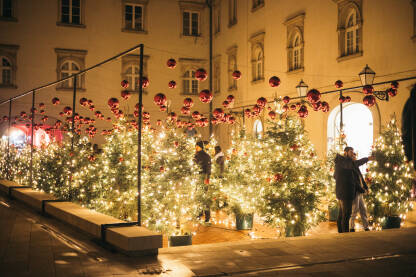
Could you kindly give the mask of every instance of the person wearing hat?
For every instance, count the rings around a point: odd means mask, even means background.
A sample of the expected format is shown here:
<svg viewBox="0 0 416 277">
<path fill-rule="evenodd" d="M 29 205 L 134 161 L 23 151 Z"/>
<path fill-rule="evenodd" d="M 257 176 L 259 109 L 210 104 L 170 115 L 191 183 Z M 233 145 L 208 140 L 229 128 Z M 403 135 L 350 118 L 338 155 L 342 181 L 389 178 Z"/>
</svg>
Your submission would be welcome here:
<svg viewBox="0 0 416 277">
<path fill-rule="evenodd" d="M 201 180 L 201 184 L 203 189 L 200 192 L 200 199 L 202 202 L 205 215 L 205 222 L 209 222 L 210 218 L 210 209 L 211 204 L 210 202 L 211 200 L 208 194 L 207 196 L 209 182 L 209 178 L 211 173 L 211 157 L 204 150 L 204 142 L 199 140 L 196 144 L 196 153 L 194 157 L 194 161 L 199 165 L 200 169 Z"/>
</svg>

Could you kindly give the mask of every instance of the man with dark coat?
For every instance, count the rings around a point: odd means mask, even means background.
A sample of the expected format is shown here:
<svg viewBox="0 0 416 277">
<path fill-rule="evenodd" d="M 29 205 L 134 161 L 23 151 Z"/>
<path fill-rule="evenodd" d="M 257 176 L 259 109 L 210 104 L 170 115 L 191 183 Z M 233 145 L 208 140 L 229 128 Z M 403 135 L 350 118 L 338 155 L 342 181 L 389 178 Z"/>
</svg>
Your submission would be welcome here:
<svg viewBox="0 0 416 277">
<path fill-rule="evenodd" d="M 205 222 L 209 222 L 210 218 L 210 205 L 211 207 L 210 201 L 212 201 L 207 193 L 208 191 L 209 179 L 211 172 L 211 157 L 204 150 L 204 142 L 199 140 L 196 144 L 196 153 L 194 157 L 194 161 L 200 166 L 201 184 L 203 181 L 203 190 L 202 194 L 205 195 L 200 195 L 200 199 L 203 203 L 203 207 L 205 215 Z"/>
<path fill-rule="evenodd" d="M 364 183 L 364 180 L 358 168 L 361 165 L 368 162 L 369 158 L 364 158 L 357 161 L 353 161 L 354 154 L 354 150 L 351 146 L 344 149 L 344 156 L 337 154 L 335 161 L 335 171 L 334 175 L 336 182 L 336 196 L 339 201 L 339 211 L 337 223 L 339 233 L 345 232 L 349 232 L 349 223 L 352 211 L 352 204 L 357 192 L 364 193 L 365 191 L 361 185 L 361 179 Z"/>
</svg>

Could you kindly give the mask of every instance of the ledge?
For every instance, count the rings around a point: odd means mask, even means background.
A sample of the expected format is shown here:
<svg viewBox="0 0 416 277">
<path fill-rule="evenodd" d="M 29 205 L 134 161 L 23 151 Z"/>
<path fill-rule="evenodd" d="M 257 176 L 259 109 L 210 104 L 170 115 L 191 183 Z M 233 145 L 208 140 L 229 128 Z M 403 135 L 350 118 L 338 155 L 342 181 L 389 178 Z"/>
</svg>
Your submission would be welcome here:
<svg viewBox="0 0 416 277">
<path fill-rule="evenodd" d="M 299 73 L 304 72 L 304 67 L 303 67 L 296 69 L 285 72 L 289 75 L 294 74 L 295 74 Z"/>
<path fill-rule="evenodd" d="M 158 249 L 163 247 L 162 242 L 162 235 L 139 226 L 119 227 L 109 227 L 102 233 L 102 225 L 126 222 L 80 206 L 71 202 L 44 202 L 45 214 L 53 217 L 93 236 L 102 240 L 105 236 L 105 242 L 119 251 L 128 255 L 157 255 Z M 24 203 L 38 211 L 42 211 L 42 204 L 43 200 L 53 200 L 57 199 L 53 195 L 31 189 L 8 180 L 0 180 L 0 190 L 7 194 L 11 191 L 11 194 L 15 199 Z M 16 189 L 13 187 L 23 187 Z"/>
<path fill-rule="evenodd" d="M 337 58 L 337 62 L 341 62 L 347 60 L 348 60 L 362 56 L 363 56 L 363 52 L 360 52 L 352 54 L 345 56 L 339 57 Z"/>
<path fill-rule="evenodd" d="M 139 30 L 124 28 L 122 28 L 121 31 L 127 33 L 142 34 L 147 34 L 149 33 L 145 30 Z"/>
<path fill-rule="evenodd" d="M 86 28 L 86 25 L 82 24 L 77 24 L 67 23 L 59 22 L 59 21 L 55 24 L 58 26 L 67 27 L 82 28 Z"/>
</svg>

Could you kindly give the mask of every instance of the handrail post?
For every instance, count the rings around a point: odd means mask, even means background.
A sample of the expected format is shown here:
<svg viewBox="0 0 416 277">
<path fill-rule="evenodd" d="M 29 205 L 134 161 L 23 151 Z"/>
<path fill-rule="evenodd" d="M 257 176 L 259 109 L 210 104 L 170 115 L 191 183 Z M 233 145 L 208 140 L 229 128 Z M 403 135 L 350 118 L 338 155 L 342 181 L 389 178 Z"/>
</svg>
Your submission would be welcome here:
<svg viewBox="0 0 416 277">
<path fill-rule="evenodd" d="M 7 173 L 6 175 L 8 180 L 10 180 L 10 171 L 11 167 L 10 158 L 10 134 L 11 122 L 12 102 L 12 98 L 10 98 L 9 103 L 9 114 L 8 131 L 8 138 L 7 155 L 7 160 L 8 160 L 6 168 L 7 168 Z"/>
<path fill-rule="evenodd" d="M 74 75 L 73 82 L 73 97 L 72 114 L 72 125 L 71 130 L 72 134 L 71 141 L 71 153 L 73 150 L 74 146 L 75 128 L 75 115 L 76 105 L 75 107 L 76 99 L 77 81 L 77 75 Z"/>
<path fill-rule="evenodd" d="M 31 144 L 30 163 L 30 184 L 33 188 L 33 151 L 34 135 L 34 131 L 35 109 L 35 90 L 33 90 L 32 95 L 32 99 L 31 118 Z"/>
<path fill-rule="evenodd" d="M 143 89 L 142 85 L 143 81 L 143 43 L 140 48 L 139 67 L 139 98 L 138 125 L 138 166 L 137 170 L 138 194 L 138 225 L 141 226 L 141 147 L 142 125 L 142 108 L 143 98 L 142 100 Z"/>
</svg>

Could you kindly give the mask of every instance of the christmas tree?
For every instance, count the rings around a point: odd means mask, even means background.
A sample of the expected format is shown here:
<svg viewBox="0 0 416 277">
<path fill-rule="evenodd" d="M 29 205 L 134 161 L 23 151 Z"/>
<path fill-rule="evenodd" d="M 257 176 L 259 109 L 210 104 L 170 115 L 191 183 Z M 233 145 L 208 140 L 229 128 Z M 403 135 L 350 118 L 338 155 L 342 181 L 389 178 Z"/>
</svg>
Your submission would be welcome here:
<svg viewBox="0 0 416 277">
<path fill-rule="evenodd" d="M 315 225 L 323 218 L 323 214 L 318 206 L 320 200 L 323 196 L 325 180 L 321 176 L 322 165 L 317 157 L 314 149 L 306 134 L 303 124 L 297 117 L 287 116 L 283 114 L 276 120 L 268 121 L 268 129 L 263 144 L 264 153 L 262 161 L 267 167 L 267 175 L 268 184 L 265 188 L 264 195 L 264 200 L 262 203 L 262 213 L 267 223 L 285 230 L 286 236 L 293 236 L 304 235 L 309 228 Z"/>
<path fill-rule="evenodd" d="M 405 214 L 411 209 L 410 192 L 412 185 L 412 180 L 414 174 L 412 170 L 413 166 L 412 162 L 408 162 L 404 152 L 400 132 L 395 119 L 393 118 L 384 129 L 376 140 L 374 145 L 372 154 L 376 160 L 369 162 L 368 171 L 366 180 L 369 187 L 369 192 L 366 196 L 368 210 L 375 223 L 375 227 L 379 228 L 389 216 L 399 216 L 403 220 L 406 216 Z"/>
</svg>

